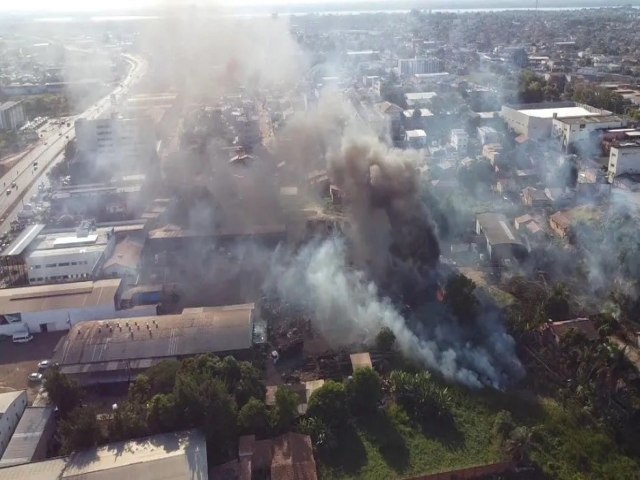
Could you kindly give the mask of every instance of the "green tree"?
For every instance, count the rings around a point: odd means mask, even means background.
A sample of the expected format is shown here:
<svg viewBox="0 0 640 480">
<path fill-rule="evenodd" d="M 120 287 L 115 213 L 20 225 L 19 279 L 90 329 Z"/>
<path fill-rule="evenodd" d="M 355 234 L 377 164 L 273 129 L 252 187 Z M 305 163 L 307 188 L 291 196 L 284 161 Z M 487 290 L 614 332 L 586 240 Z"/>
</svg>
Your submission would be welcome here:
<svg viewBox="0 0 640 480">
<path fill-rule="evenodd" d="M 503 443 L 509 436 L 515 426 L 511 413 L 502 409 L 495 417 L 492 429 L 492 433 L 497 444 L 502 447 Z"/>
<path fill-rule="evenodd" d="M 269 416 L 265 405 L 262 401 L 252 398 L 238 411 L 238 428 L 240 433 L 245 434 L 254 434 L 258 436 L 263 436 L 268 434 L 269 428 Z"/>
<path fill-rule="evenodd" d="M 96 412 L 93 408 L 87 407 L 82 408 L 75 408 L 66 419 L 62 420 L 59 430 L 62 446 L 61 451 L 65 455 L 75 451 L 86 449 L 96 446 L 100 442 L 102 435 L 96 416 Z"/>
<path fill-rule="evenodd" d="M 275 429 L 280 432 L 285 432 L 290 430 L 298 414 L 299 396 L 293 391 L 285 386 L 281 386 L 276 390 L 275 401 L 275 407 L 272 412 L 272 424 Z"/>
<path fill-rule="evenodd" d="M 376 371 L 369 367 L 356 369 L 352 377 L 346 386 L 346 390 L 350 408 L 355 415 L 370 415 L 376 412 L 376 410 L 382 398 L 382 382 L 380 377 Z"/>
<path fill-rule="evenodd" d="M 149 432 L 147 421 L 147 409 L 145 405 L 131 402 L 123 402 L 114 413 L 113 417 L 109 423 L 109 440 L 113 442 L 146 436 Z"/>
<path fill-rule="evenodd" d="M 167 394 L 158 394 L 151 398 L 148 407 L 148 425 L 150 430 L 154 433 L 168 432 L 178 430 L 185 427 L 184 419 L 176 405 L 175 396 L 171 393 Z"/>
<path fill-rule="evenodd" d="M 44 386 L 49 398 L 57 407 L 61 417 L 66 418 L 70 412 L 78 407 L 82 404 L 83 392 L 80 386 L 75 380 L 71 379 L 61 372 L 58 367 L 53 366 L 46 373 Z"/>
<path fill-rule="evenodd" d="M 260 371 L 248 362 L 241 362 L 239 365 L 239 376 L 237 381 L 231 391 L 235 397 L 236 401 L 239 406 L 243 406 L 250 398 L 255 398 L 259 400 L 264 401 L 266 393 L 266 389 Z"/>
<path fill-rule="evenodd" d="M 135 382 L 129 387 L 128 397 L 129 401 L 139 404 L 143 404 L 147 402 L 152 396 L 151 391 L 151 384 L 149 379 L 146 375 L 142 374 L 137 377 Z"/>
<path fill-rule="evenodd" d="M 427 422 L 450 418 L 450 412 L 449 407 L 451 399 L 447 389 L 443 389 L 437 388 L 428 372 L 419 372 L 415 374 L 399 371 L 393 371 L 390 376 L 391 391 L 397 403 L 413 418 L 419 423 L 423 425 Z"/>
<path fill-rule="evenodd" d="M 299 428 L 299 432 L 310 436 L 313 443 L 317 448 L 326 452 L 330 452 L 338 446 L 338 440 L 335 430 L 330 428 L 318 418 L 314 417 L 308 417 L 301 420 Z"/>
<path fill-rule="evenodd" d="M 462 274 L 457 274 L 450 277 L 446 283 L 444 303 L 458 320 L 465 323 L 474 322 L 477 317 L 479 309 L 479 302 L 474 293 L 476 286 L 474 282 Z"/>
<path fill-rule="evenodd" d="M 379 332 L 376 337 L 376 342 L 375 340 L 376 348 L 379 350 L 387 352 L 392 350 L 396 340 L 396 337 L 392 330 L 388 327 L 383 327 Z"/>
<path fill-rule="evenodd" d="M 159 393 L 169 393 L 173 391 L 175 383 L 176 376 L 181 365 L 180 361 L 174 360 L 164 360 L 145 371 L 145 376 L 147 377 L 150 384 L 150 392 L 152 396 Z"/>
<path fill-rule="evenodd" d="M 344 385 L 331 380 L 325 382 L 323 386 L 314 391 L 309 399 L 307 413 L 308 416 L 317 418 L 330 428 L 339 428 L 345 424 L 349 419 L 349 415 L 346 390 Z"/>
</svg>

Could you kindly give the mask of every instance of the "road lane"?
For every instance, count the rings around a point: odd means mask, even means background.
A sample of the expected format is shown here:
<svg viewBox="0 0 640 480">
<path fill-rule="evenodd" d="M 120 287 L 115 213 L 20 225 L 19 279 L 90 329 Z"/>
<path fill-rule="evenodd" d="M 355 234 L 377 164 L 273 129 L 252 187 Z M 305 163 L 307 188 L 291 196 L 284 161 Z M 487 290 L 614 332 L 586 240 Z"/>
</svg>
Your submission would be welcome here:
<svg viewBox="0 0 640 480">
<path fill-rule="evenodd" d="M 11 169 L 0 179 L 3 189 L 0 193 L 0 233 L 10 230 L 10 221 L 15 219 L 22 206 L 37 190 L 37 185 L 42 181 L 43 175 L 53 167 L 57 162 L 62 160 L 64 149 L 67 143 L 75 138 L 74 123 L 78 118 L 93 119 L 98 118 L 107 112 L 111 107 L 111 95 L 115 93 L 119 96 L 125 95 L 131 86 L 146 73 L 147 66 L 144 60 L 128 55 L 123 55 L 132 66 L 126 78 L 111 92 L 99 100 L 84 112 L 80 114 L 64 118 L 62 124 L 56 125 L 57 120 L 50 121 L 48 127 L 43 133 L 38 145 L 29 152 Z M 38 168 L 33 168 L 36 161 Z"/>
</svg>

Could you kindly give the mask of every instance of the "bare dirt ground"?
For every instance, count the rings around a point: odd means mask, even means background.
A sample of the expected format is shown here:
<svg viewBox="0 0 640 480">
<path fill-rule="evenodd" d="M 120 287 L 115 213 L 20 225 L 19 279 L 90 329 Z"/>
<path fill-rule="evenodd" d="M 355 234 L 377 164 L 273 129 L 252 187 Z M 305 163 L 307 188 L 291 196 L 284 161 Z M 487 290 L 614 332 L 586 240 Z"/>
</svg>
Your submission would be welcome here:
<svg viewBox="0 0 640 480">
<path fill-rule="evenodd" d="M 28 398 L 31 403 L 40 389 L 41 384 L 31 384 L 27 381 L 27 377 L 30 373 L 38 371 L 37 364 L 40 360 L 51 358 L 53 350 L 60 338 L 64 336 L 65 332 L 37 333 L 32 342 L 21 344 L 14 344 L 10 338 L 3 338 L 0 342 L 0 393 L 10 391 L 27 389 Z"/>
</svg>

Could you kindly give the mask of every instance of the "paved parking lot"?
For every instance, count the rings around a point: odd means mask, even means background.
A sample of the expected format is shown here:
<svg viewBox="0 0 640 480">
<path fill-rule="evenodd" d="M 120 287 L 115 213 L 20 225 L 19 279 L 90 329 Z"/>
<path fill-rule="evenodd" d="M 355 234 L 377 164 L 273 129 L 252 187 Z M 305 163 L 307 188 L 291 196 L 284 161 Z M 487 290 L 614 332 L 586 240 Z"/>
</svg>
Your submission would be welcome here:
<svg viewBox="0 0 640 480">
<path fill-rule="evenodd" d="M 9 337 L 0 337 L 0 393 L 15 390 L 27 389 L 30 402 L 32 401 L 40 388 L 39 384 L 33 385 L 28 383 L 27 376 L 31 373 L 37 371 L 37 363 L 41 360 L 51 358 L 52 353 L 59 339 L 63 337 L 66 332 L 53 332 L 51 333 L 43 333 L 34 335 L 34 340 L 24 344 L 14 344 Z"/>
</svg>

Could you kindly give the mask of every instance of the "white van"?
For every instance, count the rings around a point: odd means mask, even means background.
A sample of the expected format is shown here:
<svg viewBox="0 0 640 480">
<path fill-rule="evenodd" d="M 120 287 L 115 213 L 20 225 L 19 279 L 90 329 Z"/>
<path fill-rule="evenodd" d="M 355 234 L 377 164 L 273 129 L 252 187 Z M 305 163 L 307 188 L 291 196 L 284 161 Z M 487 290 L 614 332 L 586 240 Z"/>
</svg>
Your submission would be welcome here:
<svg viewBox="0 0 640 480">
<path fill-rule="evenodd" d="M 12 339 L 13 339 L 13 343 L 25 343 L 29 342 L 33 340 L 33 336 L 28 332 L 22 332 L 18 333 L 14 333 Z"/>
</svg>

